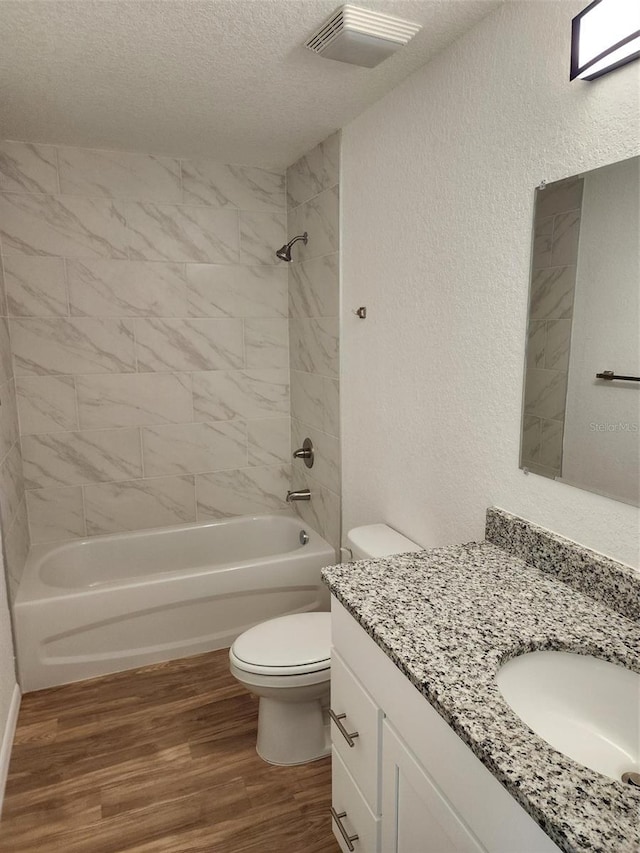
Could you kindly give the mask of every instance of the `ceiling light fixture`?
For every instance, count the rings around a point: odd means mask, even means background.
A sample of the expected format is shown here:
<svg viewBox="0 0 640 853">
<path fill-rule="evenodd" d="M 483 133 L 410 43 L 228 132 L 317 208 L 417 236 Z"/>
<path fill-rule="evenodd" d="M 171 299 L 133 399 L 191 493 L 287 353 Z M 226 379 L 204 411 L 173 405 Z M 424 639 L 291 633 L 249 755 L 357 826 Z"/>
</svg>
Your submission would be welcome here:
<svg viewBox="0 0 640 853">
<path fill-rule="evenodd" d="M 592 80 L 640 57 L 640 4 L 635 0 L 595 0 L 572 20 L 571 67 L 570 80 L 577 78 Z"/>
</svg>

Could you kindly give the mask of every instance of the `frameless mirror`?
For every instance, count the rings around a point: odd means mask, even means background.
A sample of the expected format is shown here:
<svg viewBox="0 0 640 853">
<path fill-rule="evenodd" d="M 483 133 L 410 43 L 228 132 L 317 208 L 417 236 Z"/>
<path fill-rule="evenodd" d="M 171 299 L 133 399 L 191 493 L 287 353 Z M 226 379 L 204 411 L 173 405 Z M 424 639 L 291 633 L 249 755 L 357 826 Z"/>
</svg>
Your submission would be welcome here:
<svg viewBox="0 0 640 853">
<path fill-rule="evenodd" d="M 535 198 L 527 337 L 520 450 L 520 468 L 632 504 L 640 505 L 640 157 L 636 157 L 537 188 Z"/>
</svg>

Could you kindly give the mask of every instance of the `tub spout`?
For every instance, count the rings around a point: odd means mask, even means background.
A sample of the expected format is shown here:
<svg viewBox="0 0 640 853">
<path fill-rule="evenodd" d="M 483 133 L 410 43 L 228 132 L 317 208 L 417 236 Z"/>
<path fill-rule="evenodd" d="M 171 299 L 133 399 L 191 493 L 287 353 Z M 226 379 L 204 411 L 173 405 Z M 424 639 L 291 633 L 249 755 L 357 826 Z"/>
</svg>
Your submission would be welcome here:
<svg viewBox="0 0 640 853">
<path fill-rule="evenodd" d="M 310 489 L 302 489 L 301 490 L 287 491 L 286 502 L 301 501 L 309 501 L 311 498 Z"/>
</svg>

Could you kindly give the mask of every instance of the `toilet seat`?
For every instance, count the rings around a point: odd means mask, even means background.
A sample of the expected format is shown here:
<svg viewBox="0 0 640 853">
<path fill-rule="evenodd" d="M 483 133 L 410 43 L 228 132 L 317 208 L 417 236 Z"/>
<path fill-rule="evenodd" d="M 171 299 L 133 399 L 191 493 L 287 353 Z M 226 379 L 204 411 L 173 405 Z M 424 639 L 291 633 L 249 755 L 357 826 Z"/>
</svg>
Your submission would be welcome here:
<svg viewBox="0 0 640 853">
<path fill-rule="evenodd" d="M 235 654 L 232 647 L 229 653 L 230 662 L 237 669 L 245 673 L 270 677 L 280 676 L 291 677 L 308 674 L 320 673 L 325 671 L 330 672 L 330 658 L 300 666 L 284 666 L 278 667 L 255 664 L 244 661 Z"/>
<path fill-rule="evenodd" d="M 301 673 L 290 669 L 285 672 L 275 673 L 271 670 L 266 673 L 254 672 L 244 668 L 243 662 L 236 663 L 234 656 L 230 652 L 230 671 L 238 681 L 245 685 L 260 688 L 268 688 L 283 694 L 282 699 L 293 688 L 307 687 L 330 682 L 331 670 L 329 666 L 320 670 L 305 672 Z"/>
<path fill-rule="evenodd" d="M 317 673 L 330 670 L 330 614 L 313 612 L 286 616 L 267 621 L 250 629 L 237 638 L 230 650 L 230 661 L 238 670 L 260 676 L 298 676 Z"/>
</svg>

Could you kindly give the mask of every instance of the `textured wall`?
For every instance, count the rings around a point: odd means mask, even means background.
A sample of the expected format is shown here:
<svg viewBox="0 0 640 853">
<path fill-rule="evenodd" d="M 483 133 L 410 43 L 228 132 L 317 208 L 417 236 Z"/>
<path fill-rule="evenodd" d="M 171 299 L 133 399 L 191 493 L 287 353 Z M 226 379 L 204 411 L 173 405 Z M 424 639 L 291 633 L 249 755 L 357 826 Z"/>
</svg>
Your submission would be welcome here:
<svg viewBox="0 0 640 853">
<path fill-rule="evenodd" d="M 292 251 L 293 261 L 289 266 L 289 305 L 292 447 L 301 447 L 305 436 L 312 440 L 316 455 L 313 469 L 307 469 L 302 460 L 293 461 L 293 488 L 309 488 L 312 495 L 311 502 L 299 502 L 294 505 L 302 518 L 338 549 L 340 543 L 341 471 L 339 424 L 339 214 L 340 133 L 332 135 L 287 169 L 288 238 L 308 232 L 308 244 L 296 243 Z"/>
<path fill-rule="evenodd" d="M 592 83 L 568 80 L 571 19 L 584 5 L 583 1 L 558 3 L 507 3 L 342 131 L 343 298 L 342 331 L 343 528 L 383 519 L 424 545 L 482 538 L 485 508 L 493 503 L 593 548 L 633 564 L 638 564 L 638 511 L 632 507 L 519 470 L 518 453 L 534 186 L 638 154 L 640 63 L 632 64 Z M 350 313 L 359 304 L 367 305 L 370 317 L 363 323 Z"/>
<path fill-rule="evenodd" d="M 0 234 L 14 362 L 29 523 L 34 543 L 284 508 L 290 473 L 287 271 L 275 263 L 274 248 L 284 242 L 286 211 L 284 174 L 269 170 L 221 165 L 217 163 L 7 142 L 0 149 Z"/>
</svg>

